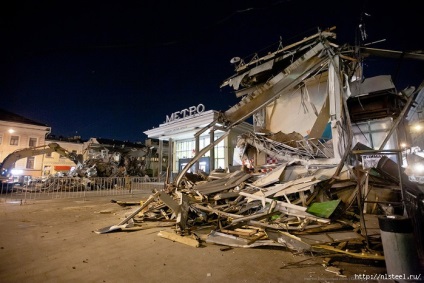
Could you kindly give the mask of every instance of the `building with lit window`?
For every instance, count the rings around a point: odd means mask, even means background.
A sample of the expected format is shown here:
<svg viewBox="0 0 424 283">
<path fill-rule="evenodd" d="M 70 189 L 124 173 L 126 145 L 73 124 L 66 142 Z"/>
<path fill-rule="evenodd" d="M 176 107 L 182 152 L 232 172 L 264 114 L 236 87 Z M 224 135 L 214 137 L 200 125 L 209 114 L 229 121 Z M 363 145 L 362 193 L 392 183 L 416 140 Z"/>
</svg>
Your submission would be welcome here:
<svg viewBox="0 0 424 283">
<path fill-rule="evenodd" d="M 51 128 L 45 124 L 32 120 L 8 111 L 0 109 L 0 163 L 10 154 L 21 149 L 45 145 L 45 141 L 46 135 L 50 133 Z M 31 176 L 41 176 L 43 167 L 43 155 L 39 155 L 35 156 L 22 156 L 22 158 L 16 161 L 14 167 L 16 175 Z"/>
<path fill-rule="evenodd" d="M 83 150 L 83 144 L 80 137 L 66 138 L 51 135 L 51 128 L 45 124 L 33 120 L 5 110 L 0 109 L 0 163 L 4 162 L 5 158 L 14 161 L 11 171 L 6 173 L 15 182 L 24 182 L 29 179 L 44 176 L 56 175 L 58 173 L 62 173 L 67 172 L 77 165 L 73 161 L 57 152 L 53 152 L 49 151 L 49 144 L 58 144 L 64 150 L 70 153 L 82 154 Z"/>
<path fill-rule="evenodd" d="M 224 133 L 218 129 L 201 132 L 205 127 L 218 119 L 219 112 L 214 110 L 205 111 L 204 104 L 197 105 L 178 111 L 166 116 L 166 121 L 157 127 L 144 132 L 148 137 L 148 139 L 155 139 L 159 140 L 158 153 L 159 160 L 168 160 L 170 169 L 175 174 L 182 170 L 198 152 L 215 140 L 219 139 Z M 199 161 L 190 168 L 188 172 L 194 173 L 198 170 L 208 173 L 215 169 L 221 168 L 224 169 L 232 165 L 233 161 L 234 148 L 236 148 L 237 138 L 240 134 L 253 131 L 253 126 L 246 122 L 242 122 L 230 131 L 228 136 L 226 137 L 213 148 L 202 156 Z M 163 147 L 163 141 L 168 141 L 168 148 Z M 169 156 L 164 157 L 169 151 Z"/>
</svg>

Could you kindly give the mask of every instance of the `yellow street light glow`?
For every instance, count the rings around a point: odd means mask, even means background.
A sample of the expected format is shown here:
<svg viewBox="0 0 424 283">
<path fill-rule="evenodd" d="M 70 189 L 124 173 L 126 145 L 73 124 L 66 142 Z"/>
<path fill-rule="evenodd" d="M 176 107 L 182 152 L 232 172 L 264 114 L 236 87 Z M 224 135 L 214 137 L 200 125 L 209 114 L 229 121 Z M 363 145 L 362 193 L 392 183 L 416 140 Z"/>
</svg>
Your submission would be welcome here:
<svg viewBox="0 0 424 283">
<path fill-rule="evenodd" d="M 413 126 L 413 128 L 415 131 L 419 131 L 422 130 L 422 126 L 419 124 L 417 124 Z"/>
<path fill-rule="evenodd" d="M 9 129 L 8 132 L 10 133 L 14 133 L 16 131 L 13 129 Z"/>
</svg>

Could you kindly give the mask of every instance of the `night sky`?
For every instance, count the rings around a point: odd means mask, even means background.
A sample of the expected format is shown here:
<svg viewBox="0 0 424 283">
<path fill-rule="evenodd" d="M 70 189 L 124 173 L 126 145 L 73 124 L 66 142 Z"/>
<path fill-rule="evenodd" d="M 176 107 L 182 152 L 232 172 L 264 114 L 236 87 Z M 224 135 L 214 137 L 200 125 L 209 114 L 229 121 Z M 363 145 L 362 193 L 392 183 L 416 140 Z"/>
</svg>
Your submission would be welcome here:
<svg viewBox="0 0 424 283">
<path fill-rule="evenodd" d="M 267 51 L 276 51 L 280 37 L 284 46 L 329 27 L 336 26 L 338 44 L 355 44 L 359 40 L 358 26 L 361 22 L 367 34 L 366 44 L 386 39 L 369 47 L 406 51 L 423 50 L 424 6 L 413 1 L 397 1 L 394 7 L 387 1 L 213 1 L 88 1 L 22 1 L 16 0 L 1 8 L 0 85 L 0 107 L 50 126 L 53 134 L 67 136 L 79 135 L 86 139 L 93 137 L 109 138 L 128 141 L 144 141 L 146 137 L 142 132 L 164 123 L 166 115 L 202 103 L 206 108 L 225 111 L 238 101 L 230 87 L 220 89 L 220 84 L 233 74 L 234 68 L 230 63 L 232 57 L 251 58 L 254 53 L 265 55 Z M 365 76 L 391 74 L 399 91 L 409 85 L 417 86 L 424 78 L 424 61 L 402 61 L 371 57 L 365 64 Z"/>
</svg>

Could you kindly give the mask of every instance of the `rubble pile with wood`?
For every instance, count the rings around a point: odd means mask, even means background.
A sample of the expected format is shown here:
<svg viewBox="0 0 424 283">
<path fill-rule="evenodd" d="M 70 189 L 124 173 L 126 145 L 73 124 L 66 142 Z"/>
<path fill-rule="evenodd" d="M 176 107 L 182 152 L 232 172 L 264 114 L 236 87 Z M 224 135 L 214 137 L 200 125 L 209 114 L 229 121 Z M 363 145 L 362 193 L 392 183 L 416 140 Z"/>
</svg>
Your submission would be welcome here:
<svg viewBox="0 0 424 283">
<path fill-rule="evenodd" d="M 380 239 L 368 233 L 361 224 L 361 208 L 358 204 L 358 190 L 364 188 L 351 176 L 356 172 L 367 185 L 367 191 L 372 187 L 389 186 L 396 186 L 396 183 L 377 173 L 371 173 L 360 168 L 344 168 L 336 179 L 332 178 L 337 168 L 309 168 L 293 163 L 277 163 L 265 173 L 259 168 L 257 173 L 242 167 L 234 171 L 216 170 L 209 175 L 201 174 L 189 174 L 183 179 L 181 187 L 175 190 L 170 186 L 165 190 L 154 193 L 138 212 L 123 223 L 96 231 L 100 233 L 137 228 L 141 229 L 170 226 L 176 228 L 173 233 L 161 232 L 159 236 L 194 246 L 200 246 L 203 242 L 235 247 L 279 246 L 298 252 L 337 252 L 351 256 L 379 260 L 383 259 Z M 367 209 L 372 213 L 394 213 L 386 207 L 375 205 Z M 399 202 L 399 194 L 391 192 L 389 198 L 394 203 Z M 205 230 L 209 231 L 207 237 L 202 239 L 196 234 Z"/>
<path fill-rule="evenodd" d="M 298 252 L 336 253 L 365 259 L 384 260 L 377 218 L 381 215 L 403 214 L 405 210 L 404 195 L 406 189 L 415 187 L 402 168 L 402 150 L 397 148 L 406 113 L 410 110 L 417 95 L 422 95 L 422 86 L 397 91 L 390 78 L 385 76 L 363 79 L 361 70 L 364 57 L 379 54 L 375 49 L 360 47 L 361 53 L 355 48 L 334 43 L 335 35 L 332 28 L 285 46 L 280 42 L 278 49 L 260 58 L 256 55 L 249 63 L 237 57 L 231 59 L 237 73 L 223 82 L 222 87 L 228 86 L 233 88 L 240 102 L 221 114 L 218 119 L 195 134 L 196 139 L 206 131 L 223 131 L 222 135 L 202 149 L 196 149 L 196 155 L 172 180 L 168 177 L 162 191 L 157 191 L 132 214 L 120 223 L 97 230 L 99 234 L 128 229 L 170 226 L 175 228 L 173 233 L 162 232 L 159 236 L 198 247 L 203 242 L 235 247 L 279 246 Z M 254 117 L 254 131 L 240 136 L 234 151 L 234 162 L 224 170 L 216 169 L 209 173 L 189 171 L 205 154 L 225 138 L 232 128 L 249 117 Z M 208 231 L 206 238 L 199 237 L 200 232 Z M 269 157 L 275 163 L 268 163 L 263 156 Z M 388 102 L 380 110 L 379 104 Z"/>
</svg>

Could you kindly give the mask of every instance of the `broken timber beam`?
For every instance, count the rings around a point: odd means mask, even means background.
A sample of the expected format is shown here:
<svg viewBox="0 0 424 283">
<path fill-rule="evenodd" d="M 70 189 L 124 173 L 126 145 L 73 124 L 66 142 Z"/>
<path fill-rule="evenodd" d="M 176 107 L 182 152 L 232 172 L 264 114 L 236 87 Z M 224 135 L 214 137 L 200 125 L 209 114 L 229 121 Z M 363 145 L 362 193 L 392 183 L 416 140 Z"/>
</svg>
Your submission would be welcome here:
<svg viewBox="0 0 424 283">
<path fill-rule="evenodd" d="M 158 234 L 160 237 L 171 240 L 177 242 L 185 244 L 196 248 L 200 246 L 199 240 L 190 236 L 182 236 L 172 232 L 164 231 L 160 231 Z"/>
</svg>

